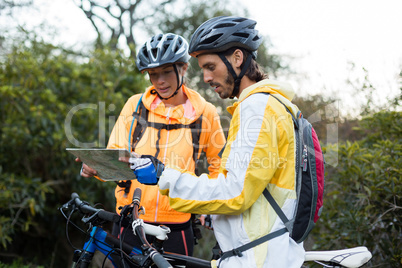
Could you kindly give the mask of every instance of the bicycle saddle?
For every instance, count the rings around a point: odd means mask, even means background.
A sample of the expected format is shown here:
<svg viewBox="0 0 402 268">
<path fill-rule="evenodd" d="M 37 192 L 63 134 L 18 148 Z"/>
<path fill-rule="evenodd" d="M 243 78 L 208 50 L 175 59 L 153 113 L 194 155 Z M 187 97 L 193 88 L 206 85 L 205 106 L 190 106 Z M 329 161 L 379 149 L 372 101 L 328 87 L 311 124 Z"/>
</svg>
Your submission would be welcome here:
<svg viewBox="0 0 402 268">
<path fill-rule="evenodd" d="M 357 247 L 353 248 L 340 250 L 322 251 L 306 251 L 305 257 L 305 261 L 321 261 L 330 262 L 342 265 L 342 266 L 350 268 L 360 267 L 371 259 L 372 255 L 366 247 Z"/>
</svg>

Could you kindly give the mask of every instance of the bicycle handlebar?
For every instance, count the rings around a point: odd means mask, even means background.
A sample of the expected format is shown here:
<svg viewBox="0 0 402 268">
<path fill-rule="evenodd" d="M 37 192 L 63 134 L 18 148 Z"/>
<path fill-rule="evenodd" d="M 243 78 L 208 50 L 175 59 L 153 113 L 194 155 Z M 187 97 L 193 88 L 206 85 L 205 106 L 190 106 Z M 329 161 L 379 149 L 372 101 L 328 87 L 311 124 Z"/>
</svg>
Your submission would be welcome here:
<svg viewBox="0 0 402 268">
<path fill-rule="evenodd" d="M 135 232 L 138 236 L 143 244 L 148 248 L 149 254 L 150 257 L 157 267 L 162 268 L 173 268 L 169 262 L 154 248 L 150 245 L 146 238 L 145 232 L 144 228 L 142 224 L 137 224 L 134 229 Z M 134 222 L 135 222 L 139 221 L 138 212 L 139 207 L 141 199 L 141 194 L 142 192 L 140 188 L 136 188 L 134 192 L 133 199 L 133 211 L 132 213 Z"/>
<path fill-rule="evenodd" d="M 139 206 L 140 204 L 142 192 L 140 188 L 136 188 L 133 195 L 133 204 L 137 204 Z"/>
<path fill-rule="evenodd" d="M 76 193 L 72 193 L 71 196 L 72 200 L 80 211 L 84 213 L 91 213 L 98 216 L 100 219 L 111 222 L 119 222 L 120 218 L 118 214 L 106 211 L 102 209 L 96 209 L 80 200 L 79 195 Z"/>
<path fill-rule="evenodd" d="M 162 268 L 173 268 L 171 264 L 158 252 L 155 249 L 151 254 L 151 258 L 154 263 L 155 263 L 157 267 Z"/>
<path fill-rule="evenodd" d="M 91 216 L 81 219 L 85 222 L 95 222 L 99 219 L 105 221 L 112 222 L 116 222 L 116 223 L 120 221 L 120 216 L 116 213 L 109 212 L 102 209 L 97 209 L 93 207 L 86 202 L 82 201 L 77 193 L 71 193 L 71 200 L 62 207 L 67 208 L 71 205 L 75 206 L 75 209 L 77 209 L 84 214 L 91 214 Z M 160 268 L 173 268 L 171 264 L 153 247 L 149 243 L 146 238 L 146 233 L 143 225 L 138 223 L 134 229 L 136 234 L 140 239 L 144 246 L 144 251 L 148 257 L 152 260 L 155 265 Z M 134 193 L 133 198 L 133 208 L 132 210 L 133 220 L 138 222 L 141 221 L 138 216 L 141 198 L 141 189 L 137 188 Z M 129 249 L 123 250 L 128 254 L 132 250 L 128 248 Z M 114 245 L 116 242 L 114 240 Z"/>
</svg>

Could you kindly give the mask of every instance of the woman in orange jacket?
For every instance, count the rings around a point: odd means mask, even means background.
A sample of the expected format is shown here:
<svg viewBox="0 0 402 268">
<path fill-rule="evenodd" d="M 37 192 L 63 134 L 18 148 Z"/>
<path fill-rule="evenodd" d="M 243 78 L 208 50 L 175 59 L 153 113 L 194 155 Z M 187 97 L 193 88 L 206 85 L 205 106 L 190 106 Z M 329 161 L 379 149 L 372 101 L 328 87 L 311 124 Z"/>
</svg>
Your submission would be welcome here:
<svg viewBox="0 0 402 268">
<path fill-rule="evenodd" d="M 188 66 L 189 57 L 187 40 L 178 35 L 169 33 L 155 35 L 145 43 L 140 49 L 137 56 L 137 68 L 142 72 L 147 71 L 152 85 L 142 94 L 134 95 L 126 102 L 112 131 L 108 144 L 108 148 L 126 148 L 141 155 L 153 155 L 165 164 L 172 165 L 195 173 L 200 165 L 199 158 L 203 150 L 208 163 L 209 177 L 217 177 L 221 159 L 218 155 L 224 145 L 225 140 L 216 108 L 193 90 L 187 87 L 183 82 Z M 142 189 L 142 204 L 145 209 L 145 215 L 140 216 L 145 222 L 157 225 L 163 224 L 168 226 L 171 230 L 169 238 L 164 244 L 164 250 L 192 256 L 194 239 L 191 223 L 191 214 L 178 212 L 170 207 L 168 198 L 160 194 L 158 186 L 148 186 L 134 181 L 119 181 L 115 191 L 117 213 L 123 206 L 131 203 L 134 191 L 138 187 Z M 126 230 L 123 234 L 126 242 L 139 245 L 139 240 L 133 234 L 131 230 Z M 84 164 L 81 175 L 85 177 L 95 176 L 97 172 Z M 116 225 L 113 233 L 123 235 Z"/>
</svg>

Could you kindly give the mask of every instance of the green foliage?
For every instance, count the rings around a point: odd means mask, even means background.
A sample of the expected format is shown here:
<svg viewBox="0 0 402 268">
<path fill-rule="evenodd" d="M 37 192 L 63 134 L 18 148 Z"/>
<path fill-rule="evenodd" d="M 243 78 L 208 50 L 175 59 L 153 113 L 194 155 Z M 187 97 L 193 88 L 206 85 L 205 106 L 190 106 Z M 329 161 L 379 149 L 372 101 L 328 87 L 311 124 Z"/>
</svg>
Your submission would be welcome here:
<svg viewBox="0 0 402 268">
<path fill-rule="evenodd" d="M 0 268 L 44 268 L 44 266 L 40 266 L 32 264 L 24 264 L 22 260 L 20 259 L 16 259 L 18 260 L 14 260 L 11 264 L 7 264 L 3 263 L 0 261 Z"/>
<path fill-rule="evenodd" d="M 393 141 L 400 142 L 402 138 L 401 136 L 402 130 L 402 121 L 401 112 L 391 111 L 389 112 L 379 112 L 374 115 L 376 116 L 371 116 L 363 118 L 360 123 L 361 126 L 356 128 L 356 130 L 360 131 L 364 137 L 364 141 L 369 145 L 371 145 L 382 140 L 389 140 Z"/>
<path fill-rule="evenodd" d="M 43 218 L 46 204 L 46 195 L 54 192 L 48 183 L 42 182 L 40 178 L 32 178 L 22 175 L 17 177 L 14 173 L 2 173 L 0 168 L 0 187 L 1 191 L 0 198 L 0 207 L 8 210 L 9 213 L 5 213 L 0 216 L 0 240 L 2 248 L 7 248 L 8 244 L 12 243 L 13 235 L 19 231 L 27 232 L 31 229 L 40 229 L 40 228 L 35 221 L 35 216 L 38 212 Z"/>
<path fill-rule="evenodd" d="M 104 202 L 108 209 L 114 210 L 114 184 L 100 182 L 94 179 L 84 179 L 79 176 L 80 164 L 74 161 L 74 157 L 65 151 L 66 147 L 88 146 L 93 147 L 105 147 L 111 129 L 121 109 L 128 97 L 144 88 L 145 84 L 143 76 L 139 74 L 132 59 L 127 59 L 118 51 L 107 49 L 93 51 L 89 56 L 80 56 L 49 44 L 27 35 L 24 41 L 16 40 L 0 65 L 0 231 L 1 261 L 8 262 L 15 258 L 21 257 L 24 263 L 32 262 L 52 267 L 59 267 L 69 261 L 67 252 L 71 253 L 71 248 L 67 247 L 64 231 L 65 223 L 57 208 L 69 199 L 71 192 L 75 191 L 88 201 Z"/>
<path fill-rule="evenodd" d="M 401 131 L 397 131 L 401 124 L 401 112 L 380 112 L 361 120 L 359 129 L 368 134 L 358 142 L 350 142 L 327 148 L 338 154 L 338 166 L 329 168 L 326 183 L 326 194 L 324 198 L 324 207 L 323 214 L 313 234 L 315 244 L 313 248 L 322 250 L 327 249 L 337 249 L 364 245 L 373 253 L 372 265 L 378 267 L 401 267 L 402 251 L 400 244 L 402 240 L 402 188 Z"/>
</svg>

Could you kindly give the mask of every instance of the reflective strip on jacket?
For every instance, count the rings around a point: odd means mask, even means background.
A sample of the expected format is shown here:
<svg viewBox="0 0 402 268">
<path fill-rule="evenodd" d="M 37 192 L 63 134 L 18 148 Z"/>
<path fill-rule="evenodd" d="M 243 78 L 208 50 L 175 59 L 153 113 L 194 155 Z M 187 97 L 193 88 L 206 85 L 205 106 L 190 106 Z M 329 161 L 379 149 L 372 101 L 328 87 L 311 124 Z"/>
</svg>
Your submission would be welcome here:
<svg viewBox="0 0 402 268">
<path fill-rule="evenodd" d="M 276 230 L 282 229 L 284 225 L 262 194 L 263 190 L 267 187 L 288 218 L 292 218 L 296 203 L 295 180 L 295 142 L 294 129 L 291 117 L 282 105 L 274 98 L 267 94 L 258 94 L 262 92 L 269 92 L 283 101 L 294 114 L 298 111 L 297 107 L 291 104 L 294 93 L 290 85 L 286 83 L 281 83 L 267 79 L 259 82 L 243 90 L 238 102 L 228 109 L 232 116 L 226 147 L 222 156 L 222 161 L 218 177 L 212 180 L 204 175 L 197 177 L 190 173 L 176 168 L 166 168 L 158 184 L 162 193 L 169 195 L 171 206 L 178 211 L 202 214 L 216 214 L 213 218 L 213 226 L 216 239 L 224 252 L 236 248 Z M 286 233 L 244 252 L 242 257 L 233 256 L 222 261 L 219 267 L 301 267 L 304 260 L 304 250 L 302 244 L 298 244 Z"/>
<path fill-rule="evenodd" d="M 206 156 L 209 165 L 208 168 L 210 176 L 217 176 L 220 164 L 220 158 L 218 154 L 221 150 L 225 142 L 224 136 L 216 109 L 213 105 L 207 102 L 195 91 L 183 86 L 183 90 L 195 111 L 195 116 L 192 118 L 185 118 L 183 104 L 172 108 L 167 107 L 161 102 L 155 107 L 151 107 L 157 95 L 149 93 L 154 87 L 149 87 L 144 94 L 142 100 L 144 104 L 145 108 L 149 110 L 148 121 L 167 124 L 181 124 L 188 125 L 195 121 L 202 115 L 202 131 L 199 139 L 199 143 Z M 145 209 L 145 215 L 140 216 L 144 221 L 162 223 L 182 223 L 187 222 L 190 218 L 191 214 L 176 211 L 171 208 L 167 197 L 160 194 L 158 186 L 149 186 L 143 185 L 133 180 L 128 194 L 125 194 L 124 189 L 118 185 L 115 190 L 116 203 L 116 211 L 119 212 L 118 208 L 131 203 L 134 191 L 138 187 L 142 189 L 142 197 L 141 204 Z M 161 130 L 159 144 L 159 150 L 158 159 L 168 165 L 172 165 L 176 166 L 194 173 L 195 165 L 193 158 L 193 148 L 191 130 L 187 128 L 181 128 L 170 130 Z M 108 148 L 130 148 L 129 144 L 129 133 L 133 118 L 133 113 L 136 109 L 137 105 L 142 94 L 138 94 L 131 97 L 124 106 L 116 123 L 112 131 L 108 144 Z M 156 151 L 156 143 L 158 139 L 158 130 L 151 127 L 147 127 L 141 139 L 136 146 L 134 151 L 139 154 L 155 155 Z M 132 129 L 133 133 L 137 123 L 135 119 Z"/>
</svg>

